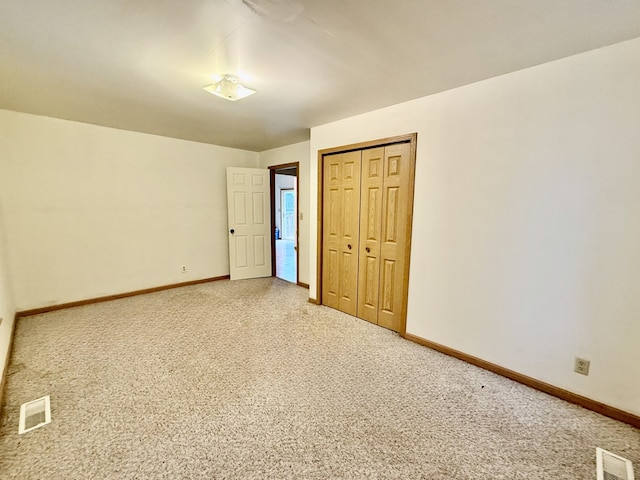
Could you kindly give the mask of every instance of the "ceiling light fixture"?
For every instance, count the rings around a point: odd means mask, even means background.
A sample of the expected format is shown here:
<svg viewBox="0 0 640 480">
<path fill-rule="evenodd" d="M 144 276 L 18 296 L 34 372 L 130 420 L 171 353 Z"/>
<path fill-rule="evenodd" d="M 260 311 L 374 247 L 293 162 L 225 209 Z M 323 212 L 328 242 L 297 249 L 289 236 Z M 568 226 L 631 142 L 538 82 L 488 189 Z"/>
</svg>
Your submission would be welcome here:
<svg viewBox="0 0 640 480">
<path fill-rule="evenodd" d="M 246 97 L 256 93 L 256 91 L 246 87 L 240 83 L 239 79 L 235 75 L 225 74 L 216 83 L 203 87 L 203 89 L 217 96 L 231 101 L 235 101 Z"/>
</svg>

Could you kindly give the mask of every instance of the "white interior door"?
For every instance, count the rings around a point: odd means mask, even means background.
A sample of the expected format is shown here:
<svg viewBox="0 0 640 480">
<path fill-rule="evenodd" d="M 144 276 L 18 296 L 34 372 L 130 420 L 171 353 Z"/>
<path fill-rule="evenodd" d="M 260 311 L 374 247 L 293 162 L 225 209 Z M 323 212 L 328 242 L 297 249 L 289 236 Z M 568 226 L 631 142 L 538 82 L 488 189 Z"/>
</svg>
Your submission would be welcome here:
<svg viewBox="0 0 640 480">
<path fill-rule="evenodd" d="M 231 280 L 271 276 L 271 239 L 269 170 L 263 169 L 227 167 L 227 185 L 230 273 Z"/>
</svg>

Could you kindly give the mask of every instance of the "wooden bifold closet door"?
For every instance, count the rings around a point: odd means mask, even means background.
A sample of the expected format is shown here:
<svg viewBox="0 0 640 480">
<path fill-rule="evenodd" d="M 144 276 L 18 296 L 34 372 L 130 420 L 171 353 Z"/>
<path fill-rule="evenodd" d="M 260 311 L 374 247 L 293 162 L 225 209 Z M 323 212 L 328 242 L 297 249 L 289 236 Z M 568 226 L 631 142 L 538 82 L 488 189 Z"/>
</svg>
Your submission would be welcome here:
<svg viewBox="0 0 640 480">
<path fill-rule="evenodd" d="M 413 195 L 411 149 L 411 144 L 407 142 L 323 156 L 323 181 L 322 303 L 376 324 L 399 332 L 403 326 L 407 293 L 408 253 Z"/>
<path fill-rule="evenodd" d="M 357 314 L 357 302 L 358 244 L 360 185 L 361 158 L 360 151 L 333 155 L 325 160 L 324 173 L 324 206 L 323 231 L 323 304 L 353 315 Z"/>
</svg>

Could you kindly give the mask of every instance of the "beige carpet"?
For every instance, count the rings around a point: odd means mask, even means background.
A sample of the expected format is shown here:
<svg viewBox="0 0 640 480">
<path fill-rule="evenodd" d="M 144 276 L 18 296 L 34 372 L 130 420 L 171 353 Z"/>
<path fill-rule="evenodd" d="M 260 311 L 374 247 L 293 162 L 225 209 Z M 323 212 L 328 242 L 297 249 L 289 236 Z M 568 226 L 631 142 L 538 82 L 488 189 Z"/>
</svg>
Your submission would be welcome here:
<svg viewBox="0 0 640 480">
<path fill-rule="evenodd" d="M 625 456 L 640 466 L 640 430 L 577 407 L 405 340 L 391 332 L 330 309 L 307 303 L 308 291 L 276 278 L 235 282 L 224 281 L 188 287 L 24 318 L 18 322 L 0 429 L 0 478 L 5 479 L 299 479 L 595 479 L 595 446 L 599 446 Z M 24 435 L 17 435 L 20 404 L 47 394 L 51 394 L 52 423 Z"/>
</svg>

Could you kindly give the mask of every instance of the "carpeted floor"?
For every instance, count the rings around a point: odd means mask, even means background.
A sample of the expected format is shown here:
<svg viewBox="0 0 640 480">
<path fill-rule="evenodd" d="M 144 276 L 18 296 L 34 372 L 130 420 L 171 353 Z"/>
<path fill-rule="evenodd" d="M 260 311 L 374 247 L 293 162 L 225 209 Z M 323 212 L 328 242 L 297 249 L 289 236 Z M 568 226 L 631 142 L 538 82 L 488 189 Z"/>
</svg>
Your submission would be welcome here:
<svg viewBox="0 0 640 480">
<path fill-rule="evenodd" d="M 308 291 L 278 279 L 209 283 L 23 318 L 18 322 L 0 429 L 0 478 L 5 479 L 388 479 L 595 479 L 595 446 L 621 454 L 640 466 L 640 431 L 410 342 L 389 331 L 325 307 L 307 303 Z M 47 394 L 51 395 L 52 423 L 24 435 L 17 435 L 20 404 Z"/>
</svg>

